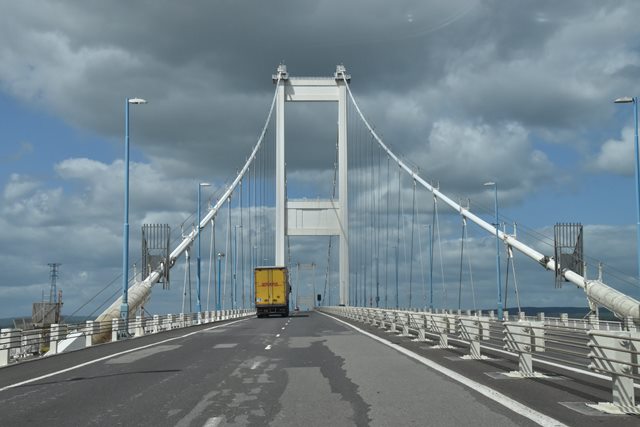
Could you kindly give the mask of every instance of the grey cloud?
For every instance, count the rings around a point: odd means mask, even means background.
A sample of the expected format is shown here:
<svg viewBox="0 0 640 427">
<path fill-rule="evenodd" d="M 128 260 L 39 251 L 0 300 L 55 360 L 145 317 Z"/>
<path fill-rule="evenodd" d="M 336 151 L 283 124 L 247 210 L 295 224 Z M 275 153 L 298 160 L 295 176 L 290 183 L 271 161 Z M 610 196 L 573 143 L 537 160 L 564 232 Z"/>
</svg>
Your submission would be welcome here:
<svg viewBox="0 0 640 427">
<path fill-rule="evenodd" d="M 592 156 L 598 142 L 580 137 L 615 112 L 610 100 L 626 93 L 638 76 L 635 17 L 639 13 L 637 2 L 603 1 L 482 1 L 430 2 L 409 0 L 396 2 L 362 0 L 355 2 L 322 1 L 308 2 L 269 2 L 149 1 L 129 2 L 14 2 L 5 4 L 0 19 L 0 89 L 12 97 L 113 144 L 122 145 L 125 97 L 144 96 L 151 103 L 131 109 L 131 144 L 144 158 L 132 165 L 132 225 L 147 221 L 189 224 L 195 205 L 195 182 L 207 179 L 218 183 L 206 196 L 219 194 L 219 186 L 243 164 L 263 124 L 273 92 L 271 76 L 280 60 L 285 60 L 292 75 L 331 75 L 336 64 L 344 62 L 353 78 L 351 87 L 364 112 L 395 151 L 420 169 L 421 174 L 462 198 L 471 195 L 484 206 L 491 206 L 490 194 L 481 187 L 482 180 L 498 179 L 505 204 L 518 204 L 544 183 L 564 178 L 550 157 L 536 148 L 534 137 L 564 144 L 578 156 Z M 27 274 L 9 273 L 11 283 L 32 290 L 45 282 L 50 254 L 77 260 L 67 273 L 74 292 L 86 296 L 118 274 L 121 225 L 122 161 L 72 158 L 56 166 L 56 182 L 42 183 L 30 176 L 16 175 L 5 185 L 2 209 L 3 245 L 21 237 L 17 258 L 5 257 L 6 266 L 16 264 L 17 259 L 31 259 Z M 335 108 L 325 105 L 287 107 L 288 164 L 291 180 L 298 180 L 299 193 L 312 197 L 330 192 L 335 139 Z M 624 172 L 616 169 L 615 142 L 605 144 L 595 169 Z M 446 256 L 455 260 L 458 248 L 453 236 Z M 411 201 L 410 188 L 401 194 L 405 208 Z M 487 245 L 486 269 L 491 270 L 491 243 Z M 453 225 L 443 226 L 455 237 L 460 231 Z M 169 296 L 154 296 L 161 306 Z M 328 181 L 314 187 L 317 176 Z M 536 297 L 545 298 L 546 292 L 535 290 Z M 626 248 L 621 235 L 614 239 Z M 77 226 L 86 222 L 101 226 Z M 43 251 L 34 257 L 33 247 Z"/>
</svg>

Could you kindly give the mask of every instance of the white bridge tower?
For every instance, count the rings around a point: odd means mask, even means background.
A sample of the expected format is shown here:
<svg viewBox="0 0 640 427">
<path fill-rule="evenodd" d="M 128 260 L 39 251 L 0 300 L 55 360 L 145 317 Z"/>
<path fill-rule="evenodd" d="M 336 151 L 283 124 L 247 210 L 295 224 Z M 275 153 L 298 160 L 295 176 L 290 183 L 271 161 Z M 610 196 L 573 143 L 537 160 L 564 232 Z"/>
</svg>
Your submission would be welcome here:
<svg viewBox="0 0 640 427">
<path fill-rule="evenodd" d="M 334 77 L 289 77 L 285 65 L 279 65 L 273 81 L 278 84 L 276 104 L 276 218 L 275 241 L 275 265 L 285 266 L 285 236 L 339 236 L 339 270 L 340 304 L 348 306 L 349 286 L 348 214 L 347 163 L 347 97 L 346 84 L 350 79 L 343 65 L 337 65 Z M 338 102 L 338 199 L 320 200 L 288 200 L 286 192 L 285 148 L 285 119 L 284 108 L 285 102 Z"/>
</svg>

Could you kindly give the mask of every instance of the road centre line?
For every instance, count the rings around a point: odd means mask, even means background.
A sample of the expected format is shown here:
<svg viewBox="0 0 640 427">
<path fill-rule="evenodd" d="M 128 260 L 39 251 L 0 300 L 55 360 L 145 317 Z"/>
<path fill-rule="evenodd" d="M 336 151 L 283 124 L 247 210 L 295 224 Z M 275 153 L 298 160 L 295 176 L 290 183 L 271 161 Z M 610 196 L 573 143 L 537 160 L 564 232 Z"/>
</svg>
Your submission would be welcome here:
<svg viewBox="0 0 640 427">
<path fill-rule="evenodd" d="M 0 388 L 0 392 L 24 385 L 57 375 L 71 371 L 119 356 L 143 349 L 155 346 L 191 336 L 200 333 L 248 320 L 249 318 L 242 319 L 200 330 L 191 332 L 180 336 L 171 338 L 132 349 L 126 350 L 86 362 L 34 378 L 26 380 Z"/>
<path fill-rule="evenodd" d="M 463 385 L 479 393 L 516 413 L 525 417 L 542 426 L 549 426 L 560 427 L 566 425 L 559 421 L 535 410 L 489 387 L 479 383 L 464 376 L 431 360 L 378 336 L 368 332 L 360 328 L 340 319 L 325 313 L 319 312 L 324 315 L 346 325 L 363 334 L 413 359 Z"/>
</svg>

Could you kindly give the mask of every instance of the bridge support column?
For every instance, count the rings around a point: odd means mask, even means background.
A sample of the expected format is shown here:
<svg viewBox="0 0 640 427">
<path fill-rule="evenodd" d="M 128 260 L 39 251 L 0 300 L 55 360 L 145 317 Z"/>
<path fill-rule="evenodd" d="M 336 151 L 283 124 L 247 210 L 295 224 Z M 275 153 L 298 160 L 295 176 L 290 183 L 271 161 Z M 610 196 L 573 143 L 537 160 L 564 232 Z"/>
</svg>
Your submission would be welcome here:
<svg viewBox="0 0 640 427">
<path fill-rule="evenodd" d="M 404 323 L 403 322 L 402 329 L 402 333 L 399 335 L 405 337 L 410 336 L 409 332 L 409 328 L 408 324 Z"/>
<path fill-rule="evenodd" d="M 155 315 L 153 316 L 152 325 L 152 333 L 158 333 L 160 324 L 159 315 Z"/>
<path fill-rule="evenodd" d="M 349 256 L 348 233 L 348 184 L 347 129 L 347 98 L 346 83 L 344 79 L 338 80 L 338 71 L 345 71 L 343 67 L 338 66 L 336 73 L 336 79 L 338 86 L 338 178 L 339 192 L 340 214 L 340 239 L 339 258 L 340 292 L 340 304 L 346 305 L 349 304 Z"/>
<path fill-rule="evenodd" d="M 505 344 L 504 348 L 518 354 L 519 363 L 517 371 L 510 372 L 508 375 L 514 377 L 541 377 L 544 375 L 534 372 L 532 364 L 532 351 L 539 351 L 544 348 L 543 334 L 537 331 L 543 331 L 544 326 L 541 322 L 525 321 L 519 321 L 517 322 L 504 322 L 505 332 L 505 338 L 503 338 Z"/>
<path fill-rule="evenodd" d="M 634 320 L 632 316 L 626 316 L 623 321 L 625 330 L 632 332 L 636 332 L 637 330 Z"/>
<path fill-rule="evenodd" d="M 21 330 L 15 329 L 0 329 L 0 366 L 4 366 L 8 364 L 10 359 L 10 348 L 19 348 L 21 344 Z"/>
<path fill-rule="evenodd" d="M 175 315 L 172 314 L 168 314 L 166 319 L 165 322 L 166 326 L 166 330 L 171 330 L 175 328 Z"/>
<path fill-rule="evenodd" d="M 99 332 L 99 324 L 100 323 L 89 320 L 90 321 L 86 321 L 84 329 L 85 339 L 85 347 L 89 347 L 93 345 L 93 335 L 97 335 Z"/>
<path fill-rule="evenodd" d="M 124 328 L 123 323 L 124 325 L 124 323 L 123 319 L 117 318 L 113 318 L 112 321 L 112 339 L 111 337 L 112 342 L 118 341 L 118 336 L 120 331 L 121 333 L 121 328 Z"/>
<path fill-rule="evenodd" d="M 141 316 L 136 316 L 135 322 L 136 322 L 135 332 L 135 336 L 138 337 L 144 336 L 145 323 L 145 319 Z"/>
<path fill-rule="evenodd" d="M 402 333 L 399 335 L 406 337 L 410 336 L 409 329 L 411 322 L 411 315 L 410 313 L 406 313 L 403 317 L 402 322 Z"/>
<path fill-rule="evenodd" d="M 480 330 L 481 339 L 484 340 L 490 340 L 490 320 L 488 317 L 484 317 L 480 315 L 478 316 L 477 316 L 479 323 L 481 331 Z"/>
<path fill-rule="evenodd" d="M 51 324 L 50 329 L 50 338 L 49 353 L 52 355 L 58 353 L 58 342 L 65 338 L 67 329 L 66 325 Z"/>
<path fill-rule="evenodd" d="M 396 333 L 397 331 L 397 323 L 398 315 L 395 311 L 391 313 L 391 317 L 392 317 L 389 331 L 388 332 L 392 333 Z"/>
<path fill-rule="evenodd" d="M 285 163 L 285 83 L 288 77 L 285 65 L 280 65 L 277 70 L 276 78 L 281 78 L 277 88 L 276 101 L 276 135 L 275 172 L 276 176 L 275 201 L 275 266 L 286 266 L 285 247 L 286 219 L 286 186 Z"/>
<path fill-rule="evenodd" d="M 589 365 L 589 369 L 612 376 L 612 403 L 603 402 L 589 406 L 604 412 L 614 414 L 640 414 L 640 406 L 635 404 L 634 377 L 638 379 L 637 355 L 640 350 L 640 333 L 625 331 L 606 331 L 588 330 L 590 351 L 589 357 L 592 361 Z"/>
<path fill-rule="evenodd" d="M 383 312 L 381 320 L 379 326 L 380 329 L 386 329 L 387 327 L 386 323 L 387 316 L 386 312 Z"/>
<path fill-rule="evenodd" d="M 460 335 L 462 339 L 468 341 L 470 346 L 469 351 L 469 355 L 463 357 L 463 358 L 476 360 L 483 359 L 482 354 L 481 356 L 480 340 L 482 328 L 480 319 L 476 317 L 467 316 L 459 318 L 460 326 Z"/>
<path fill-rule="evenodd" d="M 272 79 L 278 85 L 276 89 L 275 119 L 276 123 L 275 176 L 275 266 L 285 266 L 286 262 L 285 250 L 286 236 L 291 235 L 339 235 L 339 304 L 344 306 L 349 305 L 349 260 L 348 229 L 348 173 L 347 126 L 348 114 L 347 83 L 350 79 L 343 65 L 338 65 L 332 79 L 310 77 L 306 78 L 289 77 L 286 66 L 281 63 Z M 324 210 L 331 213 L 330 227 L 321 226 L 319 218 L 312 219 L 313 215 L 308 215 L 302 225 L 291 226 L 298 218 L 290 212 L 298 213 L 300 218 L 304 217 L 305 211 L 314 210 L 313 206 L 293 206 L 295 201 L 288 201 L 286 191 L 285 136 L 285 102 L 338 102 L 338 203 L 330 199 L 331 208 L 322 207 L 316 203 L 315 210 Z"/>
<path fill-rule="evenodd" d="M 449 328 L 448 323 L 448 318 L 446 314 L 430 314 L 431 330 L 438 335 L 439 339 L 439 344 L 435 347 L 440 348 L 449 348 L 448 341 L 448 337 L 447 332 Z"/>
<path fill-rule="evenodd" d="M 426 338 L 427 320 L 427 316 L 424 314 L 420 314 L 417 316 L 419 320 L 417 321 L 418 327 L 418 338 L 414 341 L 419 342 L 425 342 L 430 341 Z"/>
</svg>

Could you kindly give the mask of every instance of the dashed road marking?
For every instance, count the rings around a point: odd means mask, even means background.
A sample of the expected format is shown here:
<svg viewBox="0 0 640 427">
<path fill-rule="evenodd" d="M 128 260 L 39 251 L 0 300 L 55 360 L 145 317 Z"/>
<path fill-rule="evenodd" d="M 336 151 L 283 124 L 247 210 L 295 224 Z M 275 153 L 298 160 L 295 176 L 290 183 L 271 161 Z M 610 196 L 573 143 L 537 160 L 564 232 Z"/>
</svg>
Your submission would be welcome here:
<svg viewBox="0 0 640 427">
<path fill-rule="evenodd" d="M 205 329 L 195 331 L 179 336 L 170 338 L 146 345 L 131 349 L 126 350 L 92 360 L 86 362 L 53 372 L 33 378 L 9 385 L 4 387 L 0 387 L 0 392 L 34 382 L 60 374 L 110 359 L 126 354 L 174 341 L 191 336 L 196 334 L 205 332 L 222 327 L 226 327 L 236 323 L 242 322 L 249 319 L 243 319 L 215 326 Z"/>
<path fill-rule="evenodd" d="M 219 426 L 222 421 L 222 417 L 212 417 L 207 420 L 203 426 L 204 427 L 215 427 Z"/>
<path fill-rule="evenodd" d="M 265 348 L 265 350 L 270 350 L 272 346 L 271 345 L 267 345 Z"/>
<path fill-rule="evenodd" d="M 280 337 L 280 334 L 277 334 L 276 337 Z"/>
<path fill-rule="evenodd" d="M 221 343 L 219 344 L 218 344 L 213 347 L 214 349 L 227 348 L 232 348 L 238 345 L 236 344 L 238 343 Z"/>
<path fill-rule="evenodd" d="M 107 361 L 106 364 L 126 364 L 133 363 L 146 357 L 152 356 L 159 353 L 174 350 L 182 347 L 182 345 L 162 345 L 151 348 L 145 349 L 135 352 L 120 356 Z"/>
</svg>

